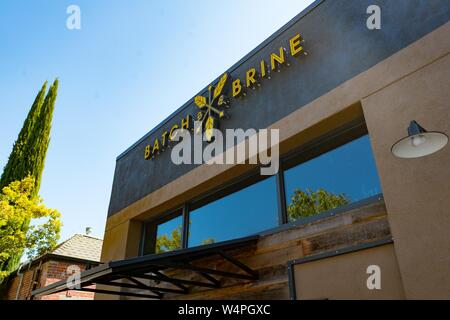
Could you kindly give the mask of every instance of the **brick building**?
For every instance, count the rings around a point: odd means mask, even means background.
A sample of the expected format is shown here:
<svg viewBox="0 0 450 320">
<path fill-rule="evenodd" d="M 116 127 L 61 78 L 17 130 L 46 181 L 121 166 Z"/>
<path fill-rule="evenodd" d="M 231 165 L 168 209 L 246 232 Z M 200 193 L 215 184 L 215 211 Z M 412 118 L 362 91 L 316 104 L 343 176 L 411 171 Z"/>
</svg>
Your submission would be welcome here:
<svg viewBox="0 0 450 320">
<path fill-rule="evenodd" d="M 99 264 L 102 245 L 102 240 L 85 235 L 76 234 L 67 240 L 58 245 L 53 251 L 24 264 L 14 273 L 8 278 L 7 289 L 4 299 L 11 300 L 26 300 L 30 299 L 32 290 L 37 289 L 66 278 L 78 267 L 82 271 L 89 269 Z M 65 292 L 52 294 L 38 298 L 44 300 L 64 300 L 68 299 L 79 300 L 92 300 L 95 293 L 71 290 Z"/>
</svg>

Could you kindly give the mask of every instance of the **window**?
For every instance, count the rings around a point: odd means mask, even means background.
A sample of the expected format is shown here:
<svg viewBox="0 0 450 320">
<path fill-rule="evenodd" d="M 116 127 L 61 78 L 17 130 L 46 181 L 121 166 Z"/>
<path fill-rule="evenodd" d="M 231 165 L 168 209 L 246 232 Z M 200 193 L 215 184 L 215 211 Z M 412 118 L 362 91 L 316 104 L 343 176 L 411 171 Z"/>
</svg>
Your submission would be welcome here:
<svg viewBox="0 0 450 320">
<path fill-rule="evenodd" d="M 310 216 L 381 193 L 381 189 L 368 135 L 359 138 L 288 169 L 284 173 L 286 204 L 288 221 L 292 221 Z"/>
<path fill-rule="evenodd" d="M 152 223 L 146 225 L 144 236 L 144 245 L 143 254 L 162 253 L 171 251 L 182 248 L 183 219 L 181 210 L 179 210 L 162 220 Z"/>
<path fill-rule="evenodd" d="M 237 191 L 217 200 L 201 206 L 191 210 L 190 214 L 189 237 L 188 245 L 190 247 L 218 242 L 246 236 L 274 227 L 278 225 L 278 214 L 277 199 L 276 178 L 274 176 L 253 184 Z"/>
<path fill-rule="evenodd" d="M 161 220 L 149 222 L 144 229 L 143 253 L 161 253 L 181 248 L 192 247 L 230 240 L 268 230 L 287 222 L 292 222 L 362 200 L 381 193 L 381 189 L 366 127 L 364 122 L 357 122 L 324 136 L 319 140 L 305 146 L 282 159 L 280 172 L 275 176 L 267 177 L 261 176 L 257 173 L 242 177 L 235 183 L 223 187 L 199 199 L 185 204 L 184 208 L 175 211 Z"/>
</svg>

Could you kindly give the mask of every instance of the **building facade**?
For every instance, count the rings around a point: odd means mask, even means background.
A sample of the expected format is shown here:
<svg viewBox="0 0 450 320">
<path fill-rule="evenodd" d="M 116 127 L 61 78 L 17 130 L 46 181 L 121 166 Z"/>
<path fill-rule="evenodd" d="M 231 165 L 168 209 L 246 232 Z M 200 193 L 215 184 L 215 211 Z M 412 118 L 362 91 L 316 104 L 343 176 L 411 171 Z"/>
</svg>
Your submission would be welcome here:
<svg viewBox="0 0 450 320">
<path fill-rule="evenodd" d="M 157 295 L 149 298 L 176 299 L 450 299 L 450 149 L 448 145 L 431 155 L 403 160 L 392 153 L 391 146 L 406 135 L 407 127 L 413 119 L 430 131 L 450 134 L 450 3 L 446 1 L 378 1 L 325 0 L 315 2 L 233 66 L 117 158 L 101 260 L 106 264 L 96 273 L 86 274 L 86 286 L 97 276 L 116 288 L 108 293 L 106 284 L 96 295 L 97 299 L 137 298 L 147 290 Z M 175 134 L 183 127 L 194 134 L 194 119 L 205 119 L 205 136 L 208 129 L 279 129 L 279 143 L 265 148 L 280 154 L 279 171 L 274 175 L 260 175 L 260 165 L 251 163 L 252 155 L 248 154 L 246 164 L 175 164 L 171 157 L 177 145 Z M 374 6 L 381 10 L 379 28 L 369 25 Z M 245 140 L 227 150 L 235 152 Z"/>
</svg>

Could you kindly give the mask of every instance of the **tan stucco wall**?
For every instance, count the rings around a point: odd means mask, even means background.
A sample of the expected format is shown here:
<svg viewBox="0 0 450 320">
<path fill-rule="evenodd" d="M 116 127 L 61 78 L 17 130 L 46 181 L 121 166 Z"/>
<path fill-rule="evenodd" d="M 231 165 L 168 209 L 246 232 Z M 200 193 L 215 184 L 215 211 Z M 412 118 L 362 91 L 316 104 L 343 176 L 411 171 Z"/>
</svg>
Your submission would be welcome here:
<svg viewBox="0 0 450 320">
<path fill-rule="evenodd" d="M 450 145 L 436 153 L 419 159 L 400 159 L 393 156 L 389 150 L 396 140 L 406 135 L 406 129 L 411 120 L 416 120 L 428 130 L 450 133 L 450 55 L 447 54 L 395 83 L 364 99 L 362 103 L 372 143 L 387 208 L 389 220 L 406 292 L 407 298 L 433 298 L 450 299 Z M 444 40 L 449 46 L 450 41 L 449 32 Z"/>
<path fill-rule="evenodd" d="M 300 264 L 294 265 L 295 285 L 297 300 L 319 300 L 328 299 L 332 300 L 341 299 L 404 299 L 404 292 L 393 246 L 394 245 L 390 244 L 331 257 Z M 381 285 L 380 289 L 375 289 L 369 290 L 367 286 L 367 279 L 372 275 L 367 273 L 367 268 L 373 265 L 380 267 L 380 281 Z"/>
<path fill-rule="evenodd" d="M 139 245 L 140 241 L 142 224 L 140 222 L 133 220 L 129 220 L 105 232 L 104 241 L 102 249 L 101 261 L 104 262 L 132 257 L 139 255 Z"/>
</svg>

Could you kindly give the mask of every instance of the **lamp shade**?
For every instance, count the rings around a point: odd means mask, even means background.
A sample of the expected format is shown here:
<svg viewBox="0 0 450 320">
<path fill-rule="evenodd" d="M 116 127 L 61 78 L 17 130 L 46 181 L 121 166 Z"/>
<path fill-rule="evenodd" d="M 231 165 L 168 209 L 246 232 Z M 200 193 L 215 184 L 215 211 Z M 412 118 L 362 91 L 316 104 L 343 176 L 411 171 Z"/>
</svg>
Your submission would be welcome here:
<svg viewBox="0 0 450 320">
<path fill-rule="evenodd" d="M 449 137 L 443 133 L 437 132 L 427 131 L 415 121 L 411 121 L 410 125 L 408 128 L 408 136 L 401 139 L 392 146 L 391 151 L 396 157 L 403 158 L 416 158 L 429 155 L 443 148 L 448 143 Z"/>
</svg>

